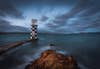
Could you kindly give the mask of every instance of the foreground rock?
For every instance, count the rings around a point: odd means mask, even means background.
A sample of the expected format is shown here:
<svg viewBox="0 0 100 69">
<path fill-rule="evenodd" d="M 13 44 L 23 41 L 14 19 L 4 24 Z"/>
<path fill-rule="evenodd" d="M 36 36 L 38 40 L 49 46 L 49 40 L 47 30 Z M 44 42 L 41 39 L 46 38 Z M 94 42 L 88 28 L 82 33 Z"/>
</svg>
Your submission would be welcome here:
<svg viewBox="0 0 100 69">
<path fill-rule="evenodd" d="M 66 56 L 62 54 L 55 52 L 57 51 L 52 50 L 48 50 L 44 52 L 40 55 L 42 56 L 36 60 L 31 63 L 33 64 L 29 64 L 28 67 L 27 65 L 25 69 L 79 69 L 77 64 L 73 57 L 71 56 Z"/>
</svg>

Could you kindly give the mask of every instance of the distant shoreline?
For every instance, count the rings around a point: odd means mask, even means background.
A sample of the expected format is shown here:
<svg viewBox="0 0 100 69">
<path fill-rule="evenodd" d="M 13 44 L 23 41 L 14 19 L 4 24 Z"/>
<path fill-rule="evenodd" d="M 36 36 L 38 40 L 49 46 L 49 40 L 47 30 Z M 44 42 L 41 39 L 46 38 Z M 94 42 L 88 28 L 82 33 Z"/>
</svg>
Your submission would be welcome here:
<svg viewBox="0 0 100 69">
<path fill-rule="evenodd" d="M 61 35 L 59 34 L 64 35 L 68 35 L 81 34 L 100 34 L 100 32 L 89 32 L 87 33 L 83 32 L 81 33 L 37 33 L 40 34 L 50 34 Z M 0 32 L 0 34 L 30 34 L 30 32 Z"/>
<path fill-rule="evenodd" d="M 0 34 L 29 34 L 31 32 L 0 32 Z"/>
</svg>

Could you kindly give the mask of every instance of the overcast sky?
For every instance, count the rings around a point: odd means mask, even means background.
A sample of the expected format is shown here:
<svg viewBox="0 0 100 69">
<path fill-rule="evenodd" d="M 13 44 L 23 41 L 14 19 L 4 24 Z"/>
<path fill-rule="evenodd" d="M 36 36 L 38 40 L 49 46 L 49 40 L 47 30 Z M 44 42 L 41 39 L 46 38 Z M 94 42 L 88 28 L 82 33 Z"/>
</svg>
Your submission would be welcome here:
<svg viewBox="0 0 100 69">
<path fill-rule="evenodd" d="M 30 31 L 31 19 L 37 19 L 38 21 L 38 28 L 39 32 L 43 32 L 58 33 L 74 33 L 91 32 L 100 32 L 100 4 L 100 0 L 0 0 L 0 32 L 26 32 Z"/>
</svg>

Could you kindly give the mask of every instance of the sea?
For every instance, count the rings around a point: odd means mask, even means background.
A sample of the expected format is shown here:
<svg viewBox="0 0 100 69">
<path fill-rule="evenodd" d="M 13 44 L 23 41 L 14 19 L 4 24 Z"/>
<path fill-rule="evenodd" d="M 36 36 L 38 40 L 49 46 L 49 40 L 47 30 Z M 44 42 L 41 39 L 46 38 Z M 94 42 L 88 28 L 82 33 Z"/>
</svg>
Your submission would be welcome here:
<svg viewBox="0 0 100 69">
<path fill-rule="evenodd" d="M 12 49 L 0 56 L 0 69 L 25 69 L 25 65 L 26 66 L 31 63 L 31 62 L 39 57 L 40 57 L 41 53 L 46 50 L 51 49 L 56 50 L 60 53 L 67 55 L 72 55 L 77 62 L 79 67 L 81 68 L 79 69 L 100 69 L 100 33 L 90 33 L 84 34 L 86 33 L 80 34 L 47 34 L 41 33 L 43 34 L 38 34 L 38 36 L 39 40 L 34 42 L 29 42 L 17 47 Z M 26 40 L 30 38 L 30 34 L 26 33 L 27 34 L 19 34 L 15 33 L 17 34 L 0 34 L 0 46 L 4 46 L 15 42 L 20 41 Z M 55 49 L 51 48 L 50 48 L 49 44 L 54 44 Z"/>
</svg>

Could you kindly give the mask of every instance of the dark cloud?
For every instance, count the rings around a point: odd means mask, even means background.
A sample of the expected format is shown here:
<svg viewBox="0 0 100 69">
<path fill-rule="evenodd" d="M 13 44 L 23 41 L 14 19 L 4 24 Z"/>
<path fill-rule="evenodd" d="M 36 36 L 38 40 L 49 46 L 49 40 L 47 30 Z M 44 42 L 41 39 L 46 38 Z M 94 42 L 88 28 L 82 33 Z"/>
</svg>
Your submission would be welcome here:
<svg viewBox="0 0 100 69">
<path fill-rule="evenodd" d="M 79 1 L 76 6 L 73 7 L 69 12 L 62 15 L 56 17 L 56 19 L 58 19 L 62 20 L 62 21 L 72 17 L 78 13 L 85 8 L 88 8 L 86 7 L 87 3 L 88 0 L 79 0 Z"/>
<path fill-rule="evenodd" d="M 100 20 L 99 16 L 95 16 L 94 14 L 94 16 L 86 18 L 82 18 L 81 20 L 81 18 L 78 20 L 77 20 L 70 24 L 68 24 L 69 27 L 73 27 L 75 29 L 77 29 L 75 30 L 81 32 L 86 30 L 89 29 L 98 29 L 96 30 L 100 29 Z M 99 15 L 99 14 L 98 13 L 98 15 Z"/>
<path fill-rule="evenodd" d="M 100 15 L 100 6 L 99 2 L 100 2 L 99 0 L 78 0 L 78 3 L 75 5 L 77 6 L 75 6 L 68 12 L 62 15 L 57 15 L 54 20 L 53 19 L 51 24 L 48 24 L 48 27 L 52 29 L 53 31 L 54 29 L 56 33 L 58 30 L 58 32 L 62 30 L 63 33 L 67 33 L 71 32 L 69 33 L 74 32 L 83 32 L 88 29 L 96 29 L 100 28 L 100 17 L 99 19 Z M 74 19 L 72 18 L 76 18 L 76 20 L 71 20 L 69 19 Z"/>
<path fill-rule="evenodd" d="M 86 31 L 88 29 L 95 29 L 95 30 L 100 28 L 100 17 L 99 19 L 100 15 L 100 0 L 9 0 L 11 1 L 5 0 L 0 0 L 0 16 L 9 16 L 13 17 L 11 16 L 18 18 L 23 18 L 22 13 L 17 9 L 20 8 L 24 11 L 28 11 L 30 9 L 32 9 L 34 15 L 35 14 L 35 12 L 40 14 L 41 12 L 41 15 L 36 15 L 40 17 L 40 21 L 45 23 L 43 24 L 47 26 L 42 26 L 45 27 L 41 30 L 51 31 L 65 33 L 82 32 Z M 19 26 L 14 26 L 10 25 L 10 23 L 9 22 L 4 20 L 0 20 L 0 29 L 4 30 L 4 27 L 7 28 L 13 27 L 12 28 L 13 31 L 17 31 L 19 30 Z M 57 11 L 61 10 L 62 6 L 64 8 L 69 8 L 65 10 L 67 11 L 66 12 L 62 10 L 61 13 L 60 13 L 54 17 L 50 17 L 51 11 L 55 11 L 54 12 L 56 15 Z M 21 28 L 24 32 L 24 28 L 20 27 L 20 30 Z M 26 13 L 30 15 L 33 13 L 31 13 Z M 49 13 L 47 17 L 46 13 Z M 13 30 L 14 27 L 17 30 Z M 49 29 L 44 29 L 47 28 Z M 24 13 L 25 16 L 25 12 Z M 32 16 L 34 17 L 36 16 Z M 6 32 L 6 29 L 5 30 Z"/>
<path fill-rule="evenodd" d="M 0 16 L 9 16 L 19 18 L 24 18 L 22 15 L 22 13 L 9 1 L 11 0 L 7 1 L 9 0 L 0 0 Z"/>
<path fill-rule="evenodd" d="M 1 19 L 0 20 L 0 32 L 29 32 L 29 29 L 24 27 L 18 26 L 14 26 L 9 23 L 11 22 Z"/>
<path fill-rule="evenodd" d="M 86 5 L 87 9 L 83 9 L 85 12 L 80 15 L 81 17 L 86 16 L 91 16 L 99 12 L 100 12 L 100 6 L 99 2 L 100 2 L 99 0 L 89 0 L 88 4 Z M 87 6 L 88 5 L 90 6 Z"/>
<path fill-rule="evenodd" d="M 96 0 L 78 0 L 80 1 L 76 4 L 77 5 L 73 7 L 69 12 L 62 15 L 56 17 L 56 19 L 63 21 L 65 21 L 63 20 L 67 21 L 67 19 L 72 18 L 76 15 L 80 13 L 81 12 L 82 12 L 86 9 L 87 9 L 89 10 L 84 13 L 85 14 L 80 14 L 84 16 L 90 15 L 94 15 L 92 14 L 95 13 L 99 11 L 100 11 L 100 4 L 96 4 L 98 3 L 94 1 Z M 91 8 L 91 9 L 90 10 L 90 8 Z"/>
<path fill-rule="evenodd" d="M 86 5 L 88 0 L 79 0 L 77 4 L 75 5 L 77 6 L 75 6 L 68 12 L 62 15 L 60 15 L 56 16 L 54 20 L 52 21 L 53 23 L 51 24 L 55 23 L 58 24 L 58 28 L 60 26 L 65 26 L 68 19 L 74 17 L 72 16 L 76 15 L 76 13 L 80 12 L 84 7 L 85 9 L 84 5 L 85 7 L 85 3 Z"/>
<path fill-rule="evenodd" d="M 40 20 L 40 21 L 44 22 L 48 20 L 50 18 L 46 16 L 42 16 Z"/>
<path fill-rule="evenodd" d="M 24 18 L 21 12 L 12 4 L 10 0 L 9 1 L 7 0 L 0 0 L 0 32 L 23 32 L 27 31 L 28 33 L 29 30 L 23 27 L 17 26 L 15 26 L 11 25 L 9 21 L 7 21 L 5 17 L 8 16 L 6 17 L 16 18 L 23 19 Z"/>
<path fill-rule="evenodd" d="M 28 6 L 31 5 L 36 6 L 34 5 L 38 6 L 36 5 L 40 6 L 44 6 L 42 5 L 46 6 L 50 6 L 48 5 L 52 6 L 59 5 L 57 6 L 62 5 L 70 4 L 73 0 L 10 0 L 14 2 L 15 2 L 15 3 L 20 5 L 21 6 L 26 6 L 24 5 Z"/>
<path fill-rule="evenodd" d="M 58 25 L 56 24 L 51 23 L 47 23 L 46 26 L 50 28 L 56 30 L 54 29 L 58 28 Z"/>
</svg>

